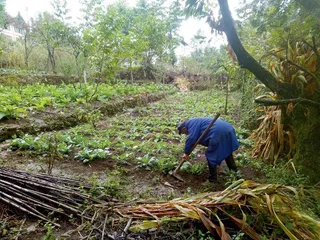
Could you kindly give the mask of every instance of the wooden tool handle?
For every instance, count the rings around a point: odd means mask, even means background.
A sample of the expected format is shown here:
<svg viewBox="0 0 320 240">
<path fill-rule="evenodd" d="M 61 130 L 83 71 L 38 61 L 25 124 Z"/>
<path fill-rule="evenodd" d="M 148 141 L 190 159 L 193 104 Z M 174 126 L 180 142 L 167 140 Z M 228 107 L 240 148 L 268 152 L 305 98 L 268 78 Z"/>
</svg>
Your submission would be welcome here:
<svg viewBox="0 0 320 240">
<path fill-rule="evenodd" d="M 190 155 L 192 152 L 203 138 L 208 132 L 218 118 L 219 118 L 220 114 L 221 113 L 217 113 L 213 120 L 212 120 L 208 126 L 202 134 L 198 139 L 193 145 L 189 152 L 185 154 Z"/>
</svg>

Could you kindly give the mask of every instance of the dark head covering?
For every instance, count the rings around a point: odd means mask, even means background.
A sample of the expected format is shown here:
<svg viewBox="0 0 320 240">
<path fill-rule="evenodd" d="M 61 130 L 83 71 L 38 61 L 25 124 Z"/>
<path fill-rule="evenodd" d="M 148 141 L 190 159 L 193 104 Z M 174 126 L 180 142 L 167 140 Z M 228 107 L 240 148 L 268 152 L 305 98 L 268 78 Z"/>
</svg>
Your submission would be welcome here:
<svg viewBox="0 0 320 240">
<path fill-rule="evenodd" d="M 178 132 L 181 136 L 181 132 L 183 128 L 185 128 L 188 121 L 189 120 L 186 120 L 184 121 L 178 125 L 177 130 L 178 128 Z"/>
</svg>

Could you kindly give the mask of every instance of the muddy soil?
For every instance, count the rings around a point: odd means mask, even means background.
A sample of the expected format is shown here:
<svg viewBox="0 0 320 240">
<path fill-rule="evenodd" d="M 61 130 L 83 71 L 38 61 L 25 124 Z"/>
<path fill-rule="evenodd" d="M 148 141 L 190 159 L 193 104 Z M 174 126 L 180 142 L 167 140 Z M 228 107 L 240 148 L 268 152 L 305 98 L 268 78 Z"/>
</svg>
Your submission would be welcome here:
<svg viewBox="0 0 320 240">
<path fill-rule="evenodd" d="M 121 181 L 124 190 L 128 196 L 135 196 L 142 199 L 151 197 L 169 200 L 173 198 L 205 191 L 222 191 L 226 186 L 225 182 L 228 180 L 228 169 L 224 161 L 218 168 L 218 184 L 211 184 L 207 182 L 208 172 L 200 175 L 193 175 L 180 171 L 179 175 L 185 182 L 180 181 L 171 175 L 152 171 L 142 170 L 136 166 L 126 165 L 119 167 L 113 159 L 102 159 L 93 161 L 88 164 L 85 164 L 70 157 L 69 158 L 57 159 L 52 170 L 52 174 L 58 176 L 79 179 L 84 181 L 95 175 L 102 181 L 107 178 L 108 174 L 115 169 L 121 171 Z M 3 148 L 0 154 L 0 161 L 3 166 L 21 170 L 27 170 L 36 173 L 46 173 L 48 168 L 47 164 L 43 158 L 38 156 L 33 156 L 25 152 L 19 151 L 5 151 L 8 145 L 2 144 Z M 238 167 L 244 179 L 248 179 L 255 180 L 263 178 L 263 174 L 255 169 L 250 167 Z M 201 163 L 206 164 L 205 155 L 198 152 L 196 159 L 191 160 L 191 163 Z"/>
</svg>

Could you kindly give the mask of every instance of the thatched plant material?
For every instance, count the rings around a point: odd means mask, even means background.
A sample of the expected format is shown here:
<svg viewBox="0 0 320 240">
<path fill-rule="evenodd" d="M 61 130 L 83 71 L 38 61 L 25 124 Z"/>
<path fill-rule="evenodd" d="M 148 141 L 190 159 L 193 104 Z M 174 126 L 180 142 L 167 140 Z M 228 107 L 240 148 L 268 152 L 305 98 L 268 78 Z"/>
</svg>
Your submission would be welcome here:
<svg viewBox="0 0 320 240">
<path fill-rule="evenodd" d="M 182 76 L 175 78 L 175 82 L 177 86 L 180 90 L 180 91 L 185 92 L 189 91 L 191 87 L 191 83 L 189 79 Z"/>
<path fill-rule="evenodd" d="M 289 159 L 293 148 L 293 134 L 291 129 L 285 129 L 283 124 L 281 118 L 282 113 L 280 107 L 272 106 L 270 107 L 264 107 L 263 111 L 265 112 L 263 116 L 258 120 L 262 120 L 258 129 L 256 129 L 250 137 L 255 142 L 255 146 L 253 152 L 253 157 L 261 158 L 267 161 L 270 161 L 275 166 L 280 155 L 284 149 L 287 149 L 287 155 Z"/>
<path fill-rule="evenodd" d="M 215 192 L 205 193 L 184 199 L 175 199 L 166 203 L 158 203 L 141 205 L 133 207 L 126 207 L 115 209 L 122 217 L 131 218 L 134 220 L 131 230 L 142 230 L 154 228 L 158 228 L 164 223 L 176 221 L 196 220 L 201 221 L 204 225 L 213 235 L 217 234 L 222 239 L 231 239 L 227 226 L 231 223 L 238 228 L 236 231 L 241 231 L 252 239 L 260 239 L 264 236 L 270 237 L 272 231 L 281 228 L 286 236 L 292 239 L 320 239 L 320 222 L 315 220 L 308 216 L 297 210 L 294 203 L 299 201 L 298 194 L 295 188 L 273 184 L 259 184 L 249 180 L 245 181 L 241 179 L 234 183 L 222 192 Z M 268 226 L 268 229 L 261 229 L 258 224 L 249 224 L 247 219 L 249 215 L 255 219 L 264 219 L 263 226 Z M 230 209 L 233 210 L 231 215 Z"/>
</svg>

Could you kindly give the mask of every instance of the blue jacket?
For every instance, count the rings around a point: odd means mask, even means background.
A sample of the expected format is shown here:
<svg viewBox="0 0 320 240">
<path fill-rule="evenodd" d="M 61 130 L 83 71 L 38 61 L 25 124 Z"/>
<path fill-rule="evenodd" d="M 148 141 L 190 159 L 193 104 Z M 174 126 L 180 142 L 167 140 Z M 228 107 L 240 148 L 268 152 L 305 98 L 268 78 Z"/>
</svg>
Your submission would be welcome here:
<svg viewBox="0 0 320 240">
<path fill-rule="evenodd" d="M 227 122 L 220 119 L 217 119 L 213 126 L 209 130 L 207 134 L 203 137 L 199 144 L 208 147 L 206 151 L 206 156 L 212 167 L 214 167 L 219 164 L 234 151 L 239 148 L 239 143 L 236 137 L 235 131 L 232 125 Z M 188 137 L 185 144 L 184 152 L 188 154 L 193 145 L 203 133 L 212 120 L 212 118 L 192 118 L 186 122 L 186 126 L 188 133 Z"/>
</svg>

